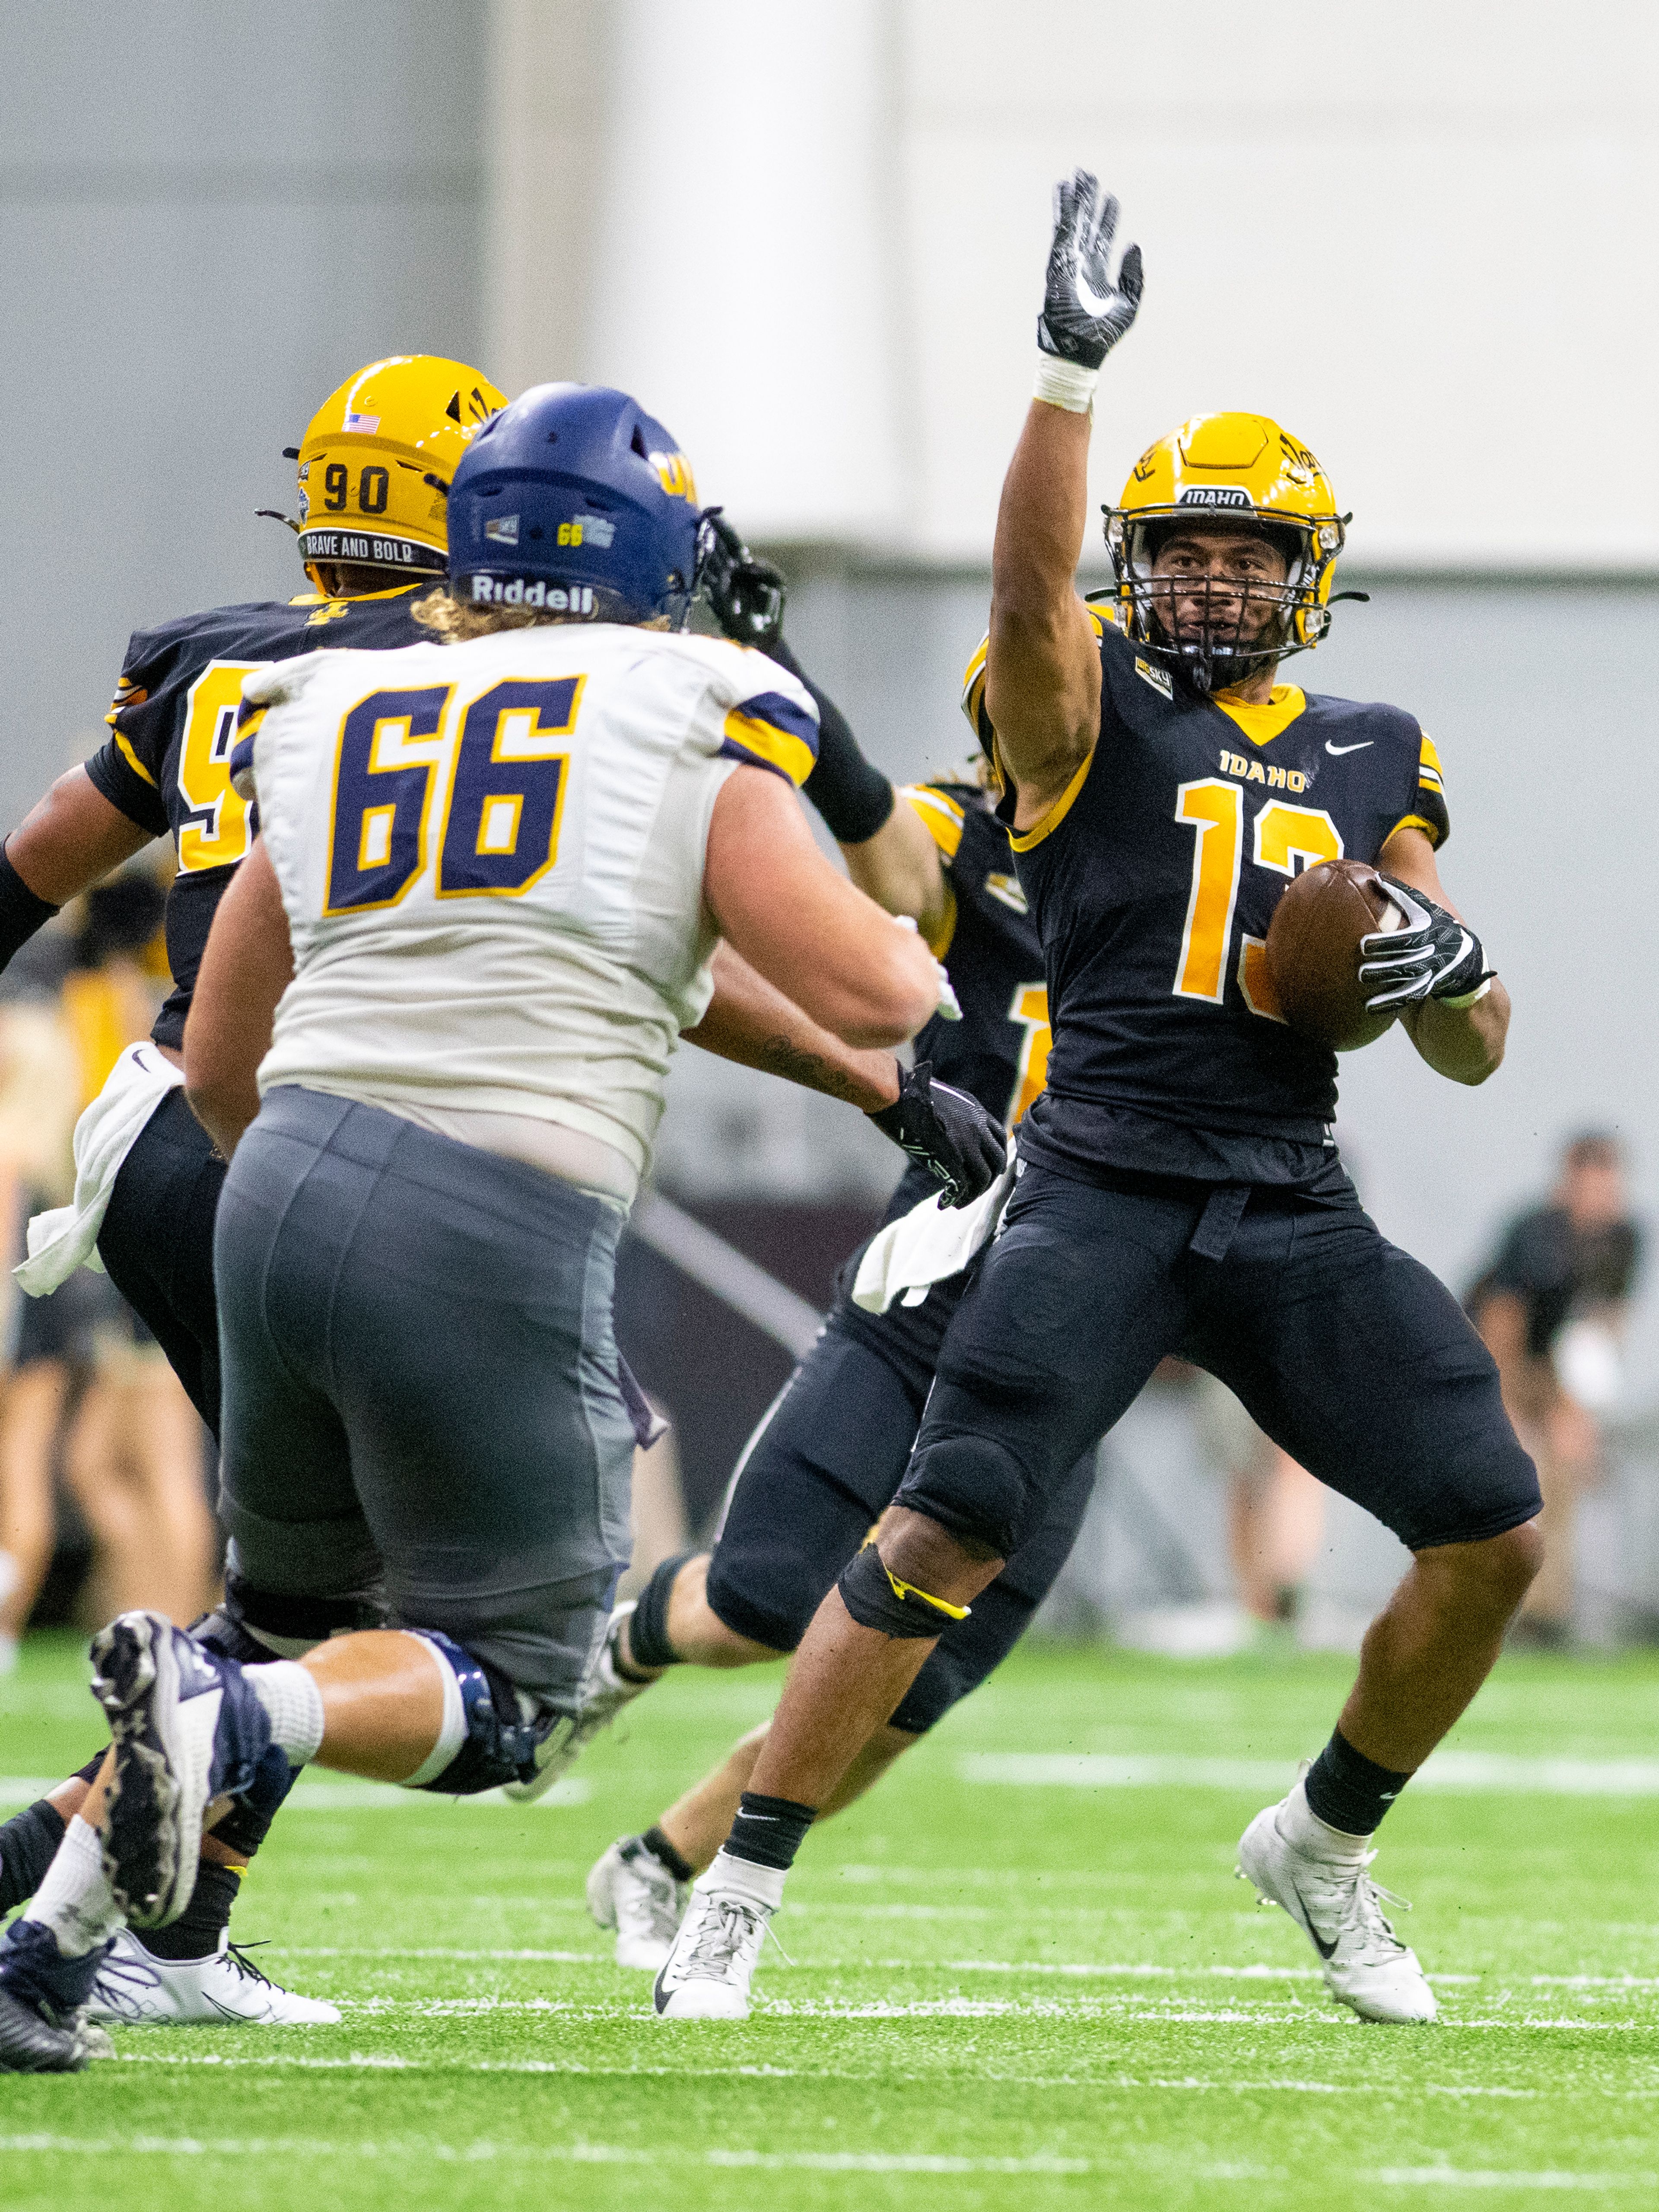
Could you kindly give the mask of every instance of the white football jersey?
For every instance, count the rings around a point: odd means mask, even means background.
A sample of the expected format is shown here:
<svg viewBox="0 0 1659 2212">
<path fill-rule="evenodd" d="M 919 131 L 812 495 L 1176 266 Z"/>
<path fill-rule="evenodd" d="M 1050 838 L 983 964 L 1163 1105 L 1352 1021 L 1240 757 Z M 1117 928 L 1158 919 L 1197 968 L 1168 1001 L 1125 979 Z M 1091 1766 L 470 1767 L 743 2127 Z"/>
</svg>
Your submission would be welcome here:
<svg viewBox="0 0 1659 2212">
<path fill-rule="evenodd" d="M 643 1174 L 662 1109 L 665 1071 L 678 1037 L 708 1007 L 714 934 L 702 895 L 707 833 L 718 791 L 740 761 L 804 781 L 816 758 L 817 711 L 805 687 L 762 653 L 718 640 L 615 625 L 546 625 L 386 652 L 329 650 L 282 662 L 247 678 L 232 770 L 240 790 L 252 790 L 290 927 L 296 972 L 279 1005 L 260 1090 L 291 1083 L 407 1110 L 534 1116 L 603 1141 Z"/>
</svg>

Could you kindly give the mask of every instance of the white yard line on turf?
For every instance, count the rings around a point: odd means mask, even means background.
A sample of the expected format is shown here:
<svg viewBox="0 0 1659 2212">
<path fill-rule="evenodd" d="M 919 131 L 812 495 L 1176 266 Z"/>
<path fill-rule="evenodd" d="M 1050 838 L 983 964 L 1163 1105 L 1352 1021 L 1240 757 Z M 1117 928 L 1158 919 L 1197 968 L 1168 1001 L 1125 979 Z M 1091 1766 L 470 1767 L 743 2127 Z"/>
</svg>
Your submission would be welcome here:
<svg viewBox="0 0 1659 2212">
<path fill-rule="evenodd" d="M 1158 1787 L 1282 1794 L 1293 1771 L 1289 1761 L 1246 1760 L 1177 1756 L 1011 1753 L 969 1754 L 957 1760 L 957 1778 L 974 1784 L 1103 1789 Z M 1447 1749 L 1435 1753 L 1413 1778 L 1413 1789 L 1464 1793 L 1502 1793 L 1589 1797 L 1659 1797 L 1659 1761 L 1632 1759 L 1608 1760 L 1524 1757 Z"/>
<path fill-rule="evenodd" d="M 1279 1966 L 1263 1964 L 1176 1966 L 1149 1962 L 1079 1963 L 962 1960 L 926 1960 L 860 1958 L 805 1962 L 815 1972 L 881 1972 L 970 1973 L 1097 1980 L 1182 1980 L 1188 1978 L 1270 1982 L 1320 1982 L 1320 1970 L 1309 1966 Z M 610 1968 L 614 1963 L 608 1951 L 580 1952 L 558 1949 L 378 1946 L 297 1946 L 278 1942 L 270 1947 L 286 1959 L 343 1959 L 425 1960 L 470 1963 L 548 1963 Z M 1533 1976 L 1528 1985 L 1601 1986 L 1620 1990 L 1659 1987 L 1659 1983 L 1610 1978 L 1603 1984 L 1594 1978 Z M 1479 1975 L 1436 1972 L 1426 1978 L 1439 1987 L 1474 1986 L 1488 1978 Z"/>
<path fill-rule="evenodd" d="M 183 2157 L 327 2159 L 331 2161 L 401 2160 L 472 2165 L 495 2163 L 699 2166 L 716 2169 L 954 2177 L 980 2175 L 1085 2176 L 1109 2171 L 1121 2180 L 1124 2163 L 1050 2155 L 988 2157 L 922 2153 L 766 2151 L 725 2147 L 682 2150 L 580 2142 L 567 2146 L 479 2140 L 462 2144 L 413 2140 L 384 2142 L 301 2137 L 209 2137 L 138 2135 L 79 2137 L 40 2132 L 0 2136 L 0 2154 Z M 1653 2192 L 1659 2188 L 1659 2173 L 1467 2169 L 1442 2166 L 1359 2170 L 1351 2179 L 1384 2188 L 1433 2187 L 1523 2191 Z M 1286 2168 L 1231 2163 L 1186 2166 L 1160 2161 L 1159 2174 L 1201 2182 L 1290 2179 Z"/>
<path fill-rule="evenodd" d="M 1034 2018 L 1173 2025 L 1221 2023 L 1351 2029 L 1353 2015 L 1310 1991 L 1308 2000 L 1287 1991 L 1279 2002 L 1204 2008 L 1172 2001 L 1158 2006 L 1102 1992 L 1099 1996 L 1045 1999 L 979 1999 L 957 1994 L 906 2001 L 823 1997 L 791 1998 L 766 1993 L 758 1999 L 762 2016 L 837 2019 Z M 472 1996 L 433 1998 L 342 1996 L 336 1998 L 347 2013 L 361 2021 L 378 2017 L 459 2018 L 518 2014 L 556 2015 L 572 2021 L 615 2021 L 618 2017 L 653 2017 L 643 2006 L 537 1996 Z M 1518 2014 L 1501 2016 L 1450 2016 L 1443 2025 L 1449 2031 L 1559 2030 L 1574 2033 L 1653 2033 L 1652 2021 Z M 872 1964 L 908 1972 L 915 1969 L 902 1961 L 863 1961 L 823 1971 L 866 1971 Z"/>
<path fill-rule="evenodd" d="M 1653 2191 L 1659 2189 L 1659 2173 L 1577 2172 L 1553 2170 L 1527 2172 L 1492 2169 L 1465 2169 L 1437 2166 L 1416 2168 L 1384 2168 L 1358 2177 L 1384 2187 L 1428 2187 L 1528 2191 Z"/>
<path fill-rule="evenodd" d="M 415 2059 L 395 2054 L 365 2054 L 322 2057 L 294 2053 L 270 2053 L 240 2057 L 213 2053 L 151 2053 L 121 2051 L 117 2063 L 152 2066 L 340 2071 L 392 2071 L 427 2074 L 566 2075 L 610 2079 L 647 2078 L 728 2080 L 740 2077 L 866 2081 L 869 2075 L 849 2069 L 794 2069 L 750 2064 L 720 2067 L 597 2066 L 577 2061 Z M 1381 2082 L 1329 2083 L 1290 2078 L 1136 2077 L 1127 2075 L 1027 2075 L 995 2072 L 978 2077 L 988 2086 L 1073 2088 L 1090 2092 L 1253 2094 L 1267 2093 L 1323 2096 L 1433 2097 L 1535 2100 L 1546 2093 L 1534 2088 Z M 1596 2089 L 1593 2094 L 1613 2100 L 1652 2100 L 1659 2090 Z M 914 2081 L 928 2078 L 914 2072 L 904 2078 Z"/>
<path fill-rule="evenodd" d="M 587 2143 L 564 2146 L 481 2141 L 463 2145 L 415 2141 L 380 2143 L 348 2139 L 286 2138 L 223 2138 L 136 2135 L 121 2138 L 75 2137 L 41 2133 L 0 2136 L 0 2154 L 59 2153 L 80 2155 L 132 2154 L 164 2156 L 403 2158 L 475 2164 L 501 2160 L 575 2164 L 699 2165 L 711 2167 L 881 2173 L 1085 2175 L 1097 2170 L 1092 2160 L 1040 2155 L 1026 2158 L 893 2153 L 770 2152 L 721 2148 L 680 2152 Z"/>
</svg>

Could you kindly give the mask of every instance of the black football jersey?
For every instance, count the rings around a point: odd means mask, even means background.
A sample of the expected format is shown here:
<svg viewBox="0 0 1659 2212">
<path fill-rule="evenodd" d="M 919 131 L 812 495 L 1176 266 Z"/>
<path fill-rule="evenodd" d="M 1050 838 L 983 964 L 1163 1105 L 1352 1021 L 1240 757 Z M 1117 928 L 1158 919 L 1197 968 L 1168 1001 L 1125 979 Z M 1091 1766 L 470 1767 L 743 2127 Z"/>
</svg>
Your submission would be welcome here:
<svg viewBox="0 0 1659 2212">
<path fill-rule="evenodd" d="M 961 1022 L 935 1017 L 915 1039 L 915 1057 L 928 1060 L 939 1079 L 969 1091 L 991 1113 L 1012 1126 L 1021 1121 L 1043 1090 L 1049 1060 L 1048 997 L 1041 944 L 1012 861 L 1007 830 L 972 785 L 936 782 L 902 788 L 900 801 L 914 807 L 939 847 L 951 897 L 933 951 L 943 961 L 962 1009 Z M 868 1344 L 904 1376 L 919 1395 L 926 1391 L 956 1298 L 936 1293 L 915 1307 L 897 1303 L 882 1316 L 866 1313 L 851 1304 L 850 1288 L 864 1246 L 848 1258 L 837 1279 L 836 1328 Z M 937 1194 L 939 1186 L 925 1167 L 915 1163 L 900 1179 L 883 1217 L 884 1225 Z"/>
<path fill-rule="evenodd" d="M 1103 679 L 1099 744 L 1042 821 L 1010 842 L 1044 950 L 1053 1032 L 1046 1091 L 1022 1126 L 1021 1151 L 1032 1160 L 1082 1173 L 1099 1166 L 1227 1181 L 1316 1186 L 1336 1167 L 1329 1127 L 1336 1108 L 1336 1056 L 1289 1029 L 1277 1012 L 1262 954 L 1271 914 L 1290 879 L 1304 866 L 1345 855 L 1374 863 L 1394 831 L 1412 823 L 1440 844 L 1449 828 L 1437 754 L 1413 717 L 1395 708 L 1305 694 L 1284 684 L 1263 706 L 1193 696 L 1097 616 Z"/>
<path fill-rule="evenodd" d="M 156 1042 L 179 1048 L 193 986 L 216 905 L 254 835 L 249 805 L 230 788 L 229 762 L 243 678 L 257 668 L 323 647 L 395 649 L 430 637 L 412 619 L 411 608 L 430 581 L 348 599 L 306 595 L 289 603 L 250 603 L 195 614 L 131 636 L 108 721 L 112 738 L 85 765 L 94 784 L 123 813 L 153 836 L 173 836 L 179 868 L 167 900 L 165 935 L 173 986 L 152 1031 Z"/>
<path fill-rule="evenodd" d="M 1009 1127 L 1018 1123 L 1045 1085 L 1049 1054 L 1048 995 L 1041 945 L 1012 855 L 1008 831 L 973 786 L 933 782 L 904 788 L 900 798 L 914 808 L 940 848 L 950 895 L 945 923 L 932 948 L 945 964 L 963 1012 L 960 1023 L 935 1017 L 915 1040 L 915 1059 L 929 1060 L 938 1079 L 969 1092 Z"/>
</svg>

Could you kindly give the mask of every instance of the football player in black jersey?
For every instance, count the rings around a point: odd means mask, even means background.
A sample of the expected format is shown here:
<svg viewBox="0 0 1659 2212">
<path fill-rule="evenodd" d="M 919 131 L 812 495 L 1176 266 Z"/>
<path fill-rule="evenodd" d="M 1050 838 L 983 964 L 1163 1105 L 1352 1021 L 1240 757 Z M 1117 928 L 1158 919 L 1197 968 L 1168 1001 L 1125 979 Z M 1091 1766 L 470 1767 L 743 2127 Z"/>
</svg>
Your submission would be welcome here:
<svg viewBox="0 0 1659 2212">
<path fill-rule="evenodd" d="M 866 1313 L 849 1296 L 859 1254 L 848 1262 L 828 1325 L 744 1450 L 714 1549 L 668 1559 L 613 1625 L 584 1724 L 597 1729 L 675 1662 L 730 1668 L 770 1660 L 796 1647 L 820 1601 L 892 1498 L 907 1463 L 946 1324 L 963 1286 L 960 1273 L 934 1285 L 920 1304 Z M 911 915 L 948 971 L 963 1012 L 960 1023 L 935 1020 L 915 1041 L 916 1062 L 930 1064 L 933 1095 L 948 1083 L 1013 1128 L 1043 1086 L 1049 1046 L 1042 953 L 1011 859 L 1008 837 L 977 779 L 895 788 L 861 754 L 842 714 L 801 669 L 781 633 L 781 592 L 774 573 L 748 556 L 726 526 L 709 596 L 729 635 L 765 649 L 810 687 L 819 708 L 819 759 L 804 787 L 839 843 L 854 882 L 892 912 Z M 1085 1450 L 994 1586 L 947 1635 L 823 1809 L 848 1803 L 994 1670 L 1024 1632 L 1069 1554 L 1093 1486 L 1095 1453 Z M 764 1739 L 764 1728 L 745 1735 L 725 1760 L 644 1832 L 616 1842 L 590 1872 L 586 1893 L 596 1920 L 616 1931 L 618 1964 L 657 1971 L 667 1955 L 692 1880 L 721 1843 Z M 884 1217 L 884 1226 L 930 1197 L 938 1184 L 919 1162 L 900 1181 Z"/>
<path fill-rule="evenodd" d="M 1395 1530 L 1416 1557 L 1366 1640 L 1358 1683 L 1306 1780 L 1249 1825 L 1240 1869 L 1310 1936 L 1332 1992 L 1369 2019 L 1429 2021 L 1436 2003 L 1414 1955 L 1393 1936 L 1367 1872 L 1370 1834 L 1484 1679 L 1539 1561 L 1537 1480 L 1504 1413 L 1495 1367 L 1448 1291 L 1364 1216 L 1331 1140 L 1335 1060 L 1281 1020 L 1260 955 L 1275 901 L 1301 865 L 1346 854 L 1383 868 L 1407 926 L 1364 939 L 1358 974 L 1437 1072 L 1478 1084 L 1502 1058 L 1509 1000 L 1440 886 L 1435 853 L 1448 829 L 1437 762 L 1407 714 L 1314 696 L 1277 679 L 1279 661 L 1322 636 L 1344 524 L 1313 455 L 1262 416 L 1198 416 L 1141 458 L 1107 532 L 1119 581 L 1115 623 L 1091 617 L 1073 584 L 1084 540 L 1091 408 L 1101 362 L 1133 321 L 1142 287 L 1138 249 L 1110 265 L 1115 207 L 1082 172 L 1059 191 L 1033 404 L 1005 485 L 997 529 L 983 702 L 1006 784 L 1000 805 L 1045 952 L 1053 1033 L 1047 1089 L 1021 1125 L 1021 1181 L 949 1328 L 916 1447 L 892 1510 L 814 1616 L 726 1844 L 697 1887 L 656 1995 L 669 2017 L 741 2017 L 765 1924 L 806 1827 L 922 1666 L 943 1622 L 974 1605 L 1045 1512 L 1084 1443 L 1118 1419 L 1163 1354 L 1178 1352 L 1224 1381 L 1276 1443 Z"/>
<path fill-rule="evenodd" d="M 374 362 L 343 383 L 314 415 L 298 448 L 299 550 L 313 590 L 292 600 L 220 607 L 134 635 L 126 652 L 102 750 L 61 778 L 0 848 L 0 967 L 65 902 L 155 840 L 171 835 L 179 866 L 167 902 L 166 938 L 173 985 L 146 1047 L 182 1068 L 180 1047 L 194 980 L 217 903 L 252 840 L 249 806 L 230 787 L 229 754 L 243 677 L 268 663 L 325 647 L 392 648 L 424 639 L 411 609 L 445 568 L 444 489 L 474 428 L 505 404 L 504 396 L 471 366 L 420 355 Z M 150 1328 L 216 1438 L 219 1429 L 218 1343 L 212 1267 L 213 1223 L 225 1165 L 185 1103 L 182 1084 L 164 1095 L 119 1163 L 96 1240 L 107 1274 Z M 240 1805 L 204 1844 L 202 1871 L 188 1912 L 168 1929 L 118 1936 L 94 1994 L 94 2012 L 115 2020 L 337 2021 L 337 2008 L 276 1988 L 228 1946 L 225 1931 L 239 1881 L 288 1785 L 274 1769 L 271 1790 Z M 228 1611 L 209 1616 L 196 1632 L 229 1656 L 256 1662 L 360 1622 L 355 1608 L 274 1608 L 257 1593 L 231 1589 Z M 32 1896 L 101 1762 L 101 1751 L 82 1771 L 0 1827 L 0 1911 Z"/>
</svg>

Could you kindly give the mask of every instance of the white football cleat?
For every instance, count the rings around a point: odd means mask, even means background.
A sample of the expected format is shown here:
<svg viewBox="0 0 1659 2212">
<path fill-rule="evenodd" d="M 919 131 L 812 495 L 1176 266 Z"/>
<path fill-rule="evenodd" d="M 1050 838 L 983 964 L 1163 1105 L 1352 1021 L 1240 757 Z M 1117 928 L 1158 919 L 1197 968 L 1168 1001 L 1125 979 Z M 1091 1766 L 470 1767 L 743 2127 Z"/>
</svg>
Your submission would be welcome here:
<svg viewBox="0 0 1659 2212">
<path fill-rule="evenodd" d="M 741 2021 L 749 2015 L 750 1982 L 772 1917 L 782 1898 L 783 1872 L 742 1862 L 738 1884 L 732 1879 L 734 1863 L 723 1850 L 692 1888 L 690 1902 L 670 1954 L 656 1978 L 653 1997 L 658 2016 L 668 2021 Z"/>
<path fill-rule="evenodd" d="M 1365 1850 L 1332 1856 L 1291 1840 L 1284 1831 L 1287 1820 L 1293 1834 L 1318 1833 L 1300 1779 L 1288 1798 L 1255 1815 L 1239 1843 L 1237 1872 L 1254 1885 L 1262 1902 L 1281 1905 L 1306 1933 L 1321 1960 L 1323 1977 L 1333 1994 L 1365 2020 L 1398 2024 L 1431 2022 L 1437 2017 L 1437 2002 L 1413 1952 L 1398 1940 L 1382 1910 L 1382 1901 L 1405 1904 L 1372 1881 L 1367 1871 L 1376 1853 Z"/>
<path fill-rule="evenodd" d="M 690 1895 L 690 1883 L 679 1881 L 636 1835 L 614 1842 L 591 1869 L 586 1881 L 586 1901 L 591 1916 L 599 1926 L 616 1931 L 615 1960 L 618 1966 L 656 1972 L 666 1963 Z"/>
<path fill-rule="evenodd" d="M 623 1625 L 635 1610 L 635 1601 L 629 1600 L 612 1611 L 605 1635 L 583 1687 L 580 1708 L 574 1721 L 563 1720 L 537 1751 L 538 1771 L 533 1781 L 506 1784 L 503 1794 L 516 1802 L 530 1802 L 542 1796 L 572 1765 L 595 1737 L 612 1723 L 623 1707 L 653 1685 L 653 1680 L 630 1680 L 620 1674 L 616 1662 L 616 1647 Z"/>
<path fill-rule="evenodd" d="M 89 2020 L 120 2026 L 155 2026 L 180 2024 L 302 2026 L 339 2024 L 342 2015 L 333 2003 L 301 1996 L 276 1984 L 223 1936 L 216 1954 L 194 1960 L 170 1960 L 153 1956 L 128 1930 L 118 1930 L 98 1974 L 85 2012 Z"/>
</svg>

